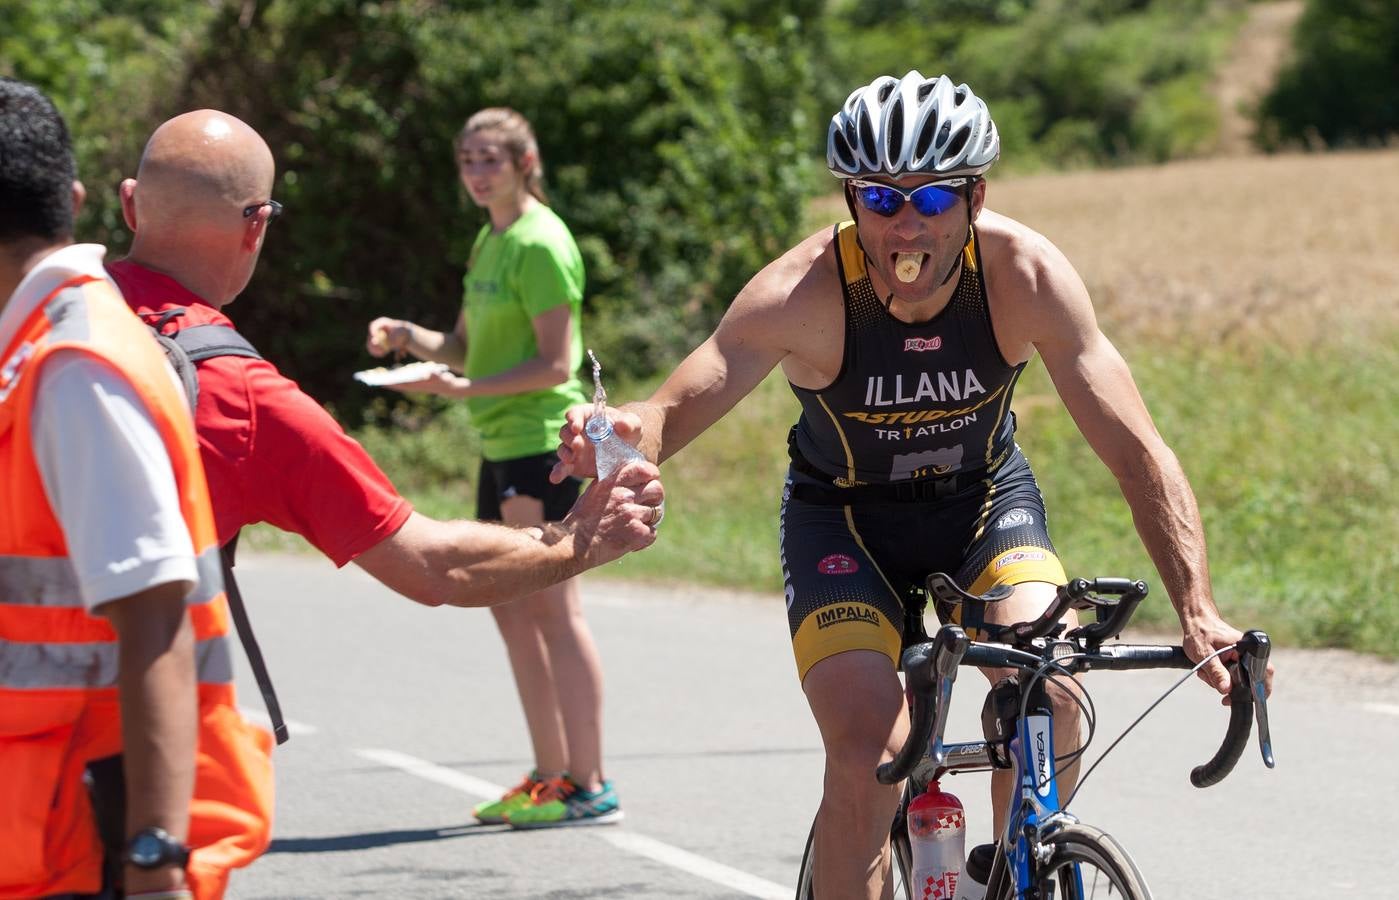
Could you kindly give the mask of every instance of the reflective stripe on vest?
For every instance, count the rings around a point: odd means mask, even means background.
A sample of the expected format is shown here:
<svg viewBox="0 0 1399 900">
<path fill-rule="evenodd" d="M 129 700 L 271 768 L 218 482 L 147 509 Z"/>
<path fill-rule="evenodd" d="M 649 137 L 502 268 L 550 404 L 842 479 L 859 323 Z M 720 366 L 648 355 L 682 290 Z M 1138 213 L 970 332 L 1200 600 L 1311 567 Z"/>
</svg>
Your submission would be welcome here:
<svg viewBox="0 0 1399 900">
<path fill-rule="evenodd" d="M 115 687 L 118 673 L 119 645 L 115 642 L 63 643 L 17 643 L 0 638 L 0 689 L 20 690 L 37 689 L 98 689 Z M 223 635 L 195 642 L 195 657 L 198 680 L 201 684 L 231 684 L 233 680 L 232 649 L 229 636 Z"/>
<path fill-rule="evenodd" d="M 76 571 L 67 557 L 40 557 L 0 556 L 0 606 L 8 604 L 53 607 L 83 607 Z M 199 581 L 185 603 L 191 606 L 207 603 L 220 593 L 221 573 L 220 555 L 217 548 L 209 548 L 195 559 Z"/>
</svg>

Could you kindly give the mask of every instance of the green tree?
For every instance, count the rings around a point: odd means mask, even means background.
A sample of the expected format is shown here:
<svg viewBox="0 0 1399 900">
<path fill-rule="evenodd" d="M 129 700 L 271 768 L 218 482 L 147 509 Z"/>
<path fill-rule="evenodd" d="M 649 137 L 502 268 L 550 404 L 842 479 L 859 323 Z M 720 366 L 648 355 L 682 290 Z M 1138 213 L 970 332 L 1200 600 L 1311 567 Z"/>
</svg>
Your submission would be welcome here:
<svg viewBox="0 0 1399 900">
<path fill-rule="evenodd" d="M 466 201 L 454 169 L 451 141 L 467 115 L 483 106 L 512 105 L 531 119 L 539 135 L 552 202 L 576 233 L 588 267 L 587 331 L 611 369 L 644 373 L 669 364 L 717 319 L 742 283 L 794 239 L 823 128 L 809 109 L 815 43 L 811 22 L 820 3 L 732 0 L 716 5 L 685 0 L 664 9 L 642 0 L 595 2 L 362 2 L 358 0 L 286 0 L 253 6 L 224 5 L 190 64 L 181 106 L 216 106 L 241 116 L 266 136 L 279 161 L 278 195 L 288 207 L 268 242 L 261 269 L 237 314 L 241 329 L 320 398 L 345 402 L 347 414 L 366 397 L 346 385 L 365 322 L 374 314 L 402 315 L 449 328 L 456 317 L 465 252 L 485 216 Z"/>
<path fill-rule="evenodd" d="M 1393 0 L 1309 0 L 1294 33 L 1295 55 L 1260 108 L 1260 143 L 1271 150 L 1285 143 L 1312 142 L 1314 138 L 1331 147 L 1380 143 L 1399 131 L 1399 25 L 1399 9 Z"/>
<path fill-rule="evenodd" d="M 169 0 L 0 0 L 0 73 L 33 83 L 49 95 L 64 115 L 72 134 L 79 175 L 88 189 L 88 200 L 78 224 L 79 237 L 123 247 L 127 241 L 115 189 L 121 178 L 134 173 L 139 154 L 152 125 L 173 109 L 169 104 L 182 77 L 184 55 L 203 34 L 203 27 L 214 11 L 211 6 Z"/>
</svg>

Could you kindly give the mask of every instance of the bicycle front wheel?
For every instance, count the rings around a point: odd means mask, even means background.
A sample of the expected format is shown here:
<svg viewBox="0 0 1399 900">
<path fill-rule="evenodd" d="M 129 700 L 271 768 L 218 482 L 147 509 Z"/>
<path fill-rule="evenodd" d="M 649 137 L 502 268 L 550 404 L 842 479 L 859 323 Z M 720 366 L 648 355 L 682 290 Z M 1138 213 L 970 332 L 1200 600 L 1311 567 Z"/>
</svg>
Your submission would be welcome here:
<svg viewBox="0 0 1399 900">
<path fill-rule="evenodd" d="M 1058 900 L 1098 900 L 1103 897 L 1118 900 L 1151 900 L 1150 891 L 1132 859 L 1116 840 L 1107 833 L 1088 825 L 1074 824 L 1059 829 L 1045 839 L 1045 844 L 1051 850 L 1048 862 L 1040 868 L 1041 882 L 1041 896 Z"/>
</svg>

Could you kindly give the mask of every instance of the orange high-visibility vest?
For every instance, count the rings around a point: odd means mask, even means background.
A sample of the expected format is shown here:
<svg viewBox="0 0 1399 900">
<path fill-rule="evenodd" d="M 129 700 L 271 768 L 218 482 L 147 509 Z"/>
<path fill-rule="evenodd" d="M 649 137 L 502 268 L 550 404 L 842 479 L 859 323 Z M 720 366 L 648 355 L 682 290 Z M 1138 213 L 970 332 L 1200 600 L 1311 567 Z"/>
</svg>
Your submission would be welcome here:
<svg viewBox="0 0 1399 900">
<path fill-rule="evenodd" d="M 62 530 L 49 503 L 31 445 L 31 417 L 41 364 L 55 350 L 79 351 L 105 363 L 129 383 L 145 405 L 168 452 L 183 515 L 196 553 L 199 582 L 187 602 L 195 635 L 200 720 L 195 791 L 191 806 L 189 880 L 199 900 L 222 897 L 230 868 L 247 865 L 266 848 L 270 836 L 272 793 L 269 734 L 245 723 L 235 704 L 228 621 L 212 512 L 188 407 L 173 383 L 159 347 L 107 281 L 82 275 L 67 280 L 39 305 L 0 354 L 0 600 L 0 798 L 0 898 L 95 892 L 100 888 L 102 851 L 82 775 L 88 762 L 121 752 L 117 635 L 108 621 L 85 611 Z M 73 440 L 83 440 L 75 422 Z"/>
</svg>

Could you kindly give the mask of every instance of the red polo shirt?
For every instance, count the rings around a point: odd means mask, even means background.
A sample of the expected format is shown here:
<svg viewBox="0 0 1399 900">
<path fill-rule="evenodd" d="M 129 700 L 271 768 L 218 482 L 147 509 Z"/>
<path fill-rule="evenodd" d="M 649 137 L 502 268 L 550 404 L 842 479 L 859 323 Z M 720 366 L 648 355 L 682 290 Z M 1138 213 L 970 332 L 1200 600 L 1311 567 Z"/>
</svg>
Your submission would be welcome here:
<svg viewBox="0 0 1399 900">
<path fill-rule="evenodd" d="M 262 521 L 301 535 L 341 567 L 395 532 L 409 516 L 411 507 L 358 443 L 354 441 L 322 407 L 267 361 L 236 357 L 216 357 L 201 363 L 195 423 L 214 509 L 220 544 L 228 542 L 242 526 Z M 171 278 L 123 259 L 106 265 L 133 311 L 147 320 L 177 306 L 187 310 L 168 325 L 166 331 L 201 324 L 232 325 L 229 319 Z"/>
</svg>

